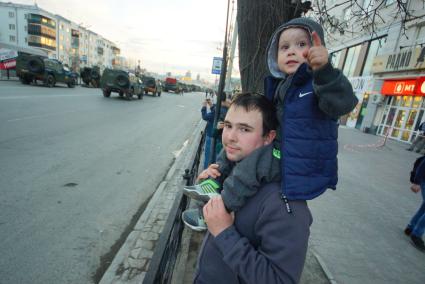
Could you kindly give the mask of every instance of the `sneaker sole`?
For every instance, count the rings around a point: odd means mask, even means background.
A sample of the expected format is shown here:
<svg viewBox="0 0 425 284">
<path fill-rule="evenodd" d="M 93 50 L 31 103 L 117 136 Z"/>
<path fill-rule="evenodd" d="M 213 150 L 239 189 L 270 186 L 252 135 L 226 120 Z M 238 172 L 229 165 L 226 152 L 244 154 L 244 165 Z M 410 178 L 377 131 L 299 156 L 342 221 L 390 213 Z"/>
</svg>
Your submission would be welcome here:
<svg viewBox="0 0 425 284">
<path fill-rule="evenodd" d="M 201 194 L 196 190 L 192 190 L 184 188 L 183 191 L 184 194 L 189 197 L 193 199 L 205 202 L 205 203 L 209 201 L 210 200 L 210 196 L 209 195 Z"/>
<path fill-rule="evenodd" d="M 186 226 L 195 231 L 202 232 L 207 230 L 206 226 L 204 229 L 204 227 L 194 226 L 189 223 L 187 223 L 184 219 L 182 214 L 182 218 L 181 218 L 183 222 L 185 225 Z"/>
</svg>

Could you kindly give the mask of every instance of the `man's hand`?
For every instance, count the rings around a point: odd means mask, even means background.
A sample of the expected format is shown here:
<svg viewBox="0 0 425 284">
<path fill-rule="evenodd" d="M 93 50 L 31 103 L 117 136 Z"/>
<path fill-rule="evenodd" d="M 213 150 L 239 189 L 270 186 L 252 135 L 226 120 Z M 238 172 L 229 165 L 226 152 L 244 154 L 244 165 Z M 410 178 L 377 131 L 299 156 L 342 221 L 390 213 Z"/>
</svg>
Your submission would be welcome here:
<svg viewBox="0 0 425 284">
<path fill-rule="evenodd" d="M 312 46 L 309 50 L 304 52 L 304 56 L 307 60 L 307 64 L 310 66 L 313 71 L 317 70 L 324 66 L 328 63 L 328 51 L 325 46 L 323 46 L 320 38 L 317 32 L 313 31 L 311 35 L 312 39 Z"/>
<path fill-rule="evenodd" d="M 227 212 L 222 199 L 221 196 L 216 196 L 211 198 L 208 202 L 203 208 L 203 212 L 204 218 L 208 228 L 209 232 L 215 237 L 223 231 L 232 225 L 234 221 L 234 215 Z"/>
<path fill-rule="evenodd" d="M 210 177 L 215 178 L 216 178 L 222 175 L 221 174 L 218 169 L 220 165 L 216 164 L 210 164 L 208 168 L 201 172 L 197 178 L 197 182 L 199 182 Z"/>
<path fill-rule="evenodd" d="M 412 184 L 412 186 L 410 188 L 412 192 L 417 193 L 421 190 L 420 185 L 416 184 Z"/>
</svg>

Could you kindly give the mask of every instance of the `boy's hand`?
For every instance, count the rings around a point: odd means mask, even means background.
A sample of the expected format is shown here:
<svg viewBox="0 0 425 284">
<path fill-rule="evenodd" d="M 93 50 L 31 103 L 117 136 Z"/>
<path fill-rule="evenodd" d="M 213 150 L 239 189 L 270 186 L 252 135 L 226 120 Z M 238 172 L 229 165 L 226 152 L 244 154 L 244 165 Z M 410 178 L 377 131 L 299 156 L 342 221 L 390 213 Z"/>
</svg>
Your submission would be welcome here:
<svg viewBox="0 0 425 284">
<path fill-rule="evenodd" d="M 203 213 L 209 232 L 215 237 L 223 231 L 232 225 L 234 221 L 234 214 L 229 214 L 226 210 L 221 196 L 215 196 L 209 200 L 207 204 L 203 208 Z"/>
<path fill-rule="evenodd" d="M 216 164 L 210 164 L 209 167 L 200 173 L 197 179 L 197 182 L 208 178 L 209 177 L 216 178 L 220 176 L 221 176 L 221 174 L 218 169 L 220 165 Z"/>
<path fill-rule="evenodd" d="M 328 51 L 325 46 L 323 46 L 320 38 L 317 32 L 313 31 L 311 35 L 312 37 L 312 46 L 309 50 L 304 53 L 305 58 L 307 59 L 307 63 L 311 68 L 314 71 L 319 69 L 324 66 L 328 63 Z"/>
</svg>

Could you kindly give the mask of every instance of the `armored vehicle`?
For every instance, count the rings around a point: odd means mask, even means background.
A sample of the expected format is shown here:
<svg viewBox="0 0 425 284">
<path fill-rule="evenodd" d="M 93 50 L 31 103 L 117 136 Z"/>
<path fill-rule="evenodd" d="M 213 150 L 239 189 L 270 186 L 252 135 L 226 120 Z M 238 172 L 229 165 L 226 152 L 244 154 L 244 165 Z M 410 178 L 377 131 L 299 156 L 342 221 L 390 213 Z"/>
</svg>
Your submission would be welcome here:
<svg viewBox="0 0 425 284">
<path fill-rule="evenodd" d="M 124 96 L 128 99 L 131 99 L 134 95 L 141 99 L 143 98 L 144 86 L 142 80 L 133 73 L 123 70 L 105 69 L 101 77 L 100 82 L 100 86 L 103 92 L 104 97 L 110 97 L 111 92 L 117 92 L 121 98 Z"/>
<path fill-rule="evenodd" d="M 17 58 L 16 65 L 16 71 L 17 75 L 20 79 L 23 84 L 29 84 L 34 81 L 35 82 L 38 80 L 42 81 L 46 86 L 50 87 L 54 87 L 56 83 L 63 83 L 67 85 L 71 88 L 75 87 L 77 82 L 78 74 L 70 71 L 68 67 L 64 66 L 60 61 L 37 55 L 32 55 L 24 53 L 19 53 Z"/>
<path fill-rule="evenodd" d="M 148 94 L 150 91 L 153 95 L 154 96 L 159 96 L 161 95 L 162 87 L 160 82 L 155 80 L 155 78 L 147 76 L 143 76 L 142 79 L 144 86 L 144 90 L 145 94 Z"/>
<path fill-rule="evenodd" d="M 80 74 L 81 78 L 85 85 L 90 86 L 90 85 L 94 87 L 95 88 L 99 87 L 101 75 L 99 66 L 94 66 L 92 67 L 85 67 L 81 70 Z"/>
</svg>

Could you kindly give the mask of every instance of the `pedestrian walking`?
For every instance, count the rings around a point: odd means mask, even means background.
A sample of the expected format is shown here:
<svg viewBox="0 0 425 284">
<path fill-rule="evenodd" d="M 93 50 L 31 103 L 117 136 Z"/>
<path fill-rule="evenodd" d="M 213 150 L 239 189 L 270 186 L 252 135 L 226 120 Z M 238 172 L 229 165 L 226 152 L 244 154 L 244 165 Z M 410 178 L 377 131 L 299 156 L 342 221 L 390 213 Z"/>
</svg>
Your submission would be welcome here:
<svg viewBox="0 0 425 284">
<path fill-rule="evenodd" d="M 412 183 L 411 190 L 415 193 L 421 192 L 422 197 L 422 201 L 421 205 L 415 214 L 412 218 L 404 231 L 407 236 L 410 236 L 413 245 L 418 249 L 423 252 L 425 252 L 425 245 L 422 237 L 424 233 L 425 227 L 425 156 L 422 156 L 415 161 L 413 168 L 411 172 L 410 180 Z"/>
<path fill-rule="evenodd" d="M 425 121 L 421 123 L 415 130 L 419 130 L 417 135 L 415 139 L 412 143 L 410 147 L 405 150 L 411 151 L 415 151 L 418 153 L 424 150 L 425 142 Z"/>
</svg>

